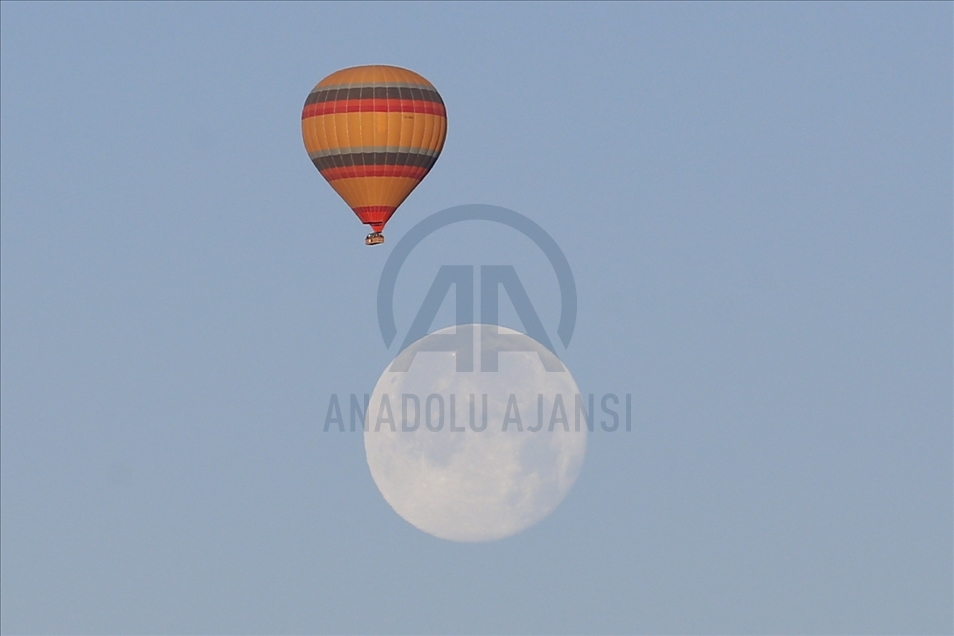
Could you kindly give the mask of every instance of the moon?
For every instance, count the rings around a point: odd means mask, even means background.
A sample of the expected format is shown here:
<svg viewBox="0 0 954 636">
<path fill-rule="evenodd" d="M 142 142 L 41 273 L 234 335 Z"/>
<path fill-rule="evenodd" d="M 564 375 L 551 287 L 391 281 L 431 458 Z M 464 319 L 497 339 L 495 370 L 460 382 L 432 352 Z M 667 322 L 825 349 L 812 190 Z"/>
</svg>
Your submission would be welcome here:
<svg viewBox="0 0 954 636">
<path fill-rule="evenodd" d="M 408 347 L 382 373 L 371 396 L 366 415 L 364 440 L 367 460 L 375 484 L 394 511 L 417 529 L 443 539 L 465 542 L 492 541 L 519 533 L 545 518 L 560 504 L 580 473 L 586 449 L 587 427 L 578 388 L 568 369 L 550 351 L 525 334 L 501 327 L 484 325 L 460 325 L 432 333 Z M 497 371 L 483 371 L 481 351 L 473 351 L 473 371 L 457 371 L 457 351 L 439 351 L 454 333 L 497 352 Z"/>
</svg>

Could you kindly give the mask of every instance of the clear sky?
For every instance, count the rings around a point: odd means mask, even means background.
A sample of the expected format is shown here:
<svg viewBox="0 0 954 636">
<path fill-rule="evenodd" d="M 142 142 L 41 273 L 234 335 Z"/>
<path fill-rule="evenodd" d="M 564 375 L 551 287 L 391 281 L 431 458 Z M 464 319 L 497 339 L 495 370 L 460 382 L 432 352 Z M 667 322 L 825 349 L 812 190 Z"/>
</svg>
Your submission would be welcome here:
<svg viewBox="0 0 954 636">
<path fill-rule="evenodd" d="M 2 438 L 0 627 L 4 633 L 952 633 L 954 474 L 952 470 L 952 173 L 952 4 L 802 4 L 4 4 L 0 8 Z M 427 215 L 465 202 L 502 205 L 538 221 L 565 251 L 581 301 L 573 341 L 559 352 L 584 392 L 633 394 L 633 432 L 593 433 L 579 480 L 554 515 L 517 536 L 486 544 L 454 544 L 419 532 L 391 511 L 371 480 L 360 434 L 321 432 L 330 395 L 371 392 L 441 263 L 514 264 L 553 340 L 559 303 L 553 272 L 528 240 L 482 223 L 450 228 L 413 255 L 397 284 L 398 341 L 388 351 L 378 331 L 374 296 L 383 263 L 398 238 Z M 300 108 L 314 83 L 338 68 L 369 63 L 404 65 L 430 79 L 446 102 L 450 130 L 441 160 L 388 225 L 384 247 L 363 246 L 365 230 L 310 164 L 300 139 Z"/>
</svg>

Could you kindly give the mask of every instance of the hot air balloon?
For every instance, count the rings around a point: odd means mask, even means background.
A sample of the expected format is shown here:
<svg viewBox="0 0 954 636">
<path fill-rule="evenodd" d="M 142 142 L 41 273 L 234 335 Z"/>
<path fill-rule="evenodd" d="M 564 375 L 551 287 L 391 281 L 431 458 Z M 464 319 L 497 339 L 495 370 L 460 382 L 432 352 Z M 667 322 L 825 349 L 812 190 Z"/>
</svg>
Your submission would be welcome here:
<svg viewBox="0 0 954 636">
<path fill-rule="evenodd" d="M 417 73 L 393 66 L 374 65 L 349 68 L 334 72 L 317 84 L 306 99 L 302 114 L 302 133 L 305 147 L 316 168 L 361 220 L 373 230 L 365 239 L 367 245 L 384 243 L 382 230 L 394 212 L 430 170 L 440 154 L 446 136 L 446 117 L 443 101 L 433 85 Z"/>
</svg>

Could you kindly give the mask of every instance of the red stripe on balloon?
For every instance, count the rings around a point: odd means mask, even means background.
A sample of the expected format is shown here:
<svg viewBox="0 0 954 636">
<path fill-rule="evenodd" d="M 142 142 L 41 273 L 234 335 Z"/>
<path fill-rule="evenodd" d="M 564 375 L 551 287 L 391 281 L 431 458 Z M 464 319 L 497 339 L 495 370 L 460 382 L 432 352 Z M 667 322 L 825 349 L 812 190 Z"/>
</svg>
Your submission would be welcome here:
<svg viewBox="0 0 954 636">
<path fill-rule="evenodd" d="M 435 102 L 419 100 L 391 99 L 357 99 L 353 100 L 339 100 L 309 104 L 304 107 L 302 114 L 302 119 L 329 114 L 363 112 L 395 112 L 428 114 L 446 116 L 446 112 L 443 104 Z"/>
<path fill-rule="evenodd" d="M 393 213 L 396 208 L 391 206 L 366 206 L 362 207 L 353 208 L 354 212 L 363 223 L 371 225 L 374 230 L 380 232 Z"/>
<path fill-rule="evenodd" d="M 415 166 L 385 165 L 358 165 L 351 166 L 328 168 L 320 171 L 323 177 L 329 181 L 351 178 L 374 177 L 399 177 L 421 179 L 427 174 L 428 169 Z"/>
</svg>

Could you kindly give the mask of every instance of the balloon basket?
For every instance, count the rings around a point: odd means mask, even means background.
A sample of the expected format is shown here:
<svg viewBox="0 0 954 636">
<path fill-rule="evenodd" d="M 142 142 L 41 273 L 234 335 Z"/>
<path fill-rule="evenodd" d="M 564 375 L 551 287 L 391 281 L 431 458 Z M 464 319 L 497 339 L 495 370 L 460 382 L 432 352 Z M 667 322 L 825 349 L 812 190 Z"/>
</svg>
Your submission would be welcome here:
<svg viewBox="0 0 954 636">
<path fill-rule="evenodd" d="M 380 244 L 385 242 L 384 236 L 379 232 L 373 232 L 368 234 L 365 240 L 366 245 L 375 245 Z"/>
</svg>

